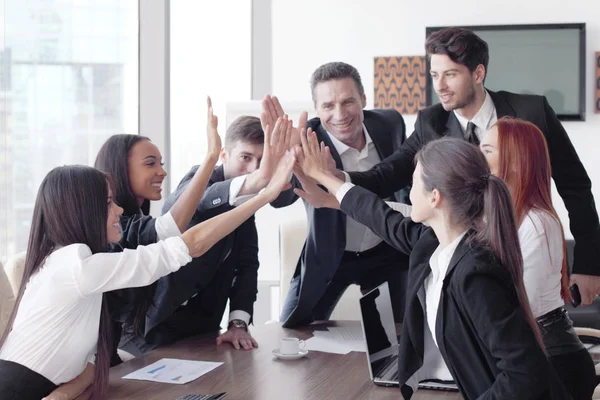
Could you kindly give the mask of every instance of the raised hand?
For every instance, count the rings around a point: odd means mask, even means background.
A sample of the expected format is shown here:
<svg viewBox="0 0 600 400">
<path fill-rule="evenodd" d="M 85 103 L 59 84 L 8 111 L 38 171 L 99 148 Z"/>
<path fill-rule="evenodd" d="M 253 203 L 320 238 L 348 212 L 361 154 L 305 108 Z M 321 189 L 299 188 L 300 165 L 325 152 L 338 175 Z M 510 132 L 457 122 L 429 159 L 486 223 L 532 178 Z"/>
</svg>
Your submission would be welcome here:
<svg viewBox="0 0 600 400">
<path fill-rule="evenodd" d="M 298 159 L 298 163 L 303 173 L 312 179 L 319 180 L 319 174 L 323 174 L 334 175 L 331 171 L 331 156 L 328 149 L 323 142 L 319 143 L 315 133 L 309 128 L 305 136 L 304 131 L 302 131 L 300 135 L 302 149 L 301 156 L 299 151 L 296 151 Z"/>
<path fill-rule="evenodd" d="M 293 151 L 288 150 L 281 159 L 269 183 L 265 188 L 263 193 L 269 198 L 269 202 L 275 200 L 281 191 L 289 189 L 291 187 L 290 180 L 293 168 L 296 161 Z"/>
<path fill-rule="evenodd" d="M 322 207 L 339 209 L 340 205 L 335 196 L 324 190 L 319 186 L 315 180 L 305 175 L 299 165 L 297 163 L 294 167 L 294 174 L 303 188 L 294 188 L 294 193 L 305 200 L 316 208 L 324 208 Z M 295 149 L 294 149 L 296 153 L 301 152 L 301 148 Z"/>
<path fill-rule="evenodd" d="M 207 95 L 207 138 L 208 140 L 207 155 L 213 157 L 218 157 L 221 151 L 222 147 L 221 139 L 218 130 L 218 117 L 214 113 L 212 106 L 211 98 Z"/>
<path fill-rule="evenodd" d="M 267 125 L 273 126 L 279 117 L 283 117 L 285 113 L 277 97 L 266 95 L 262 102 L 261 124 L 265 130 Z M 298 124 L 295 128 L 292 124 L 292 135 L 290 145 L 300 144 L 300 136 L 301 130 L 306 128 L 308 116 L 308 112 L 304 111 L 299 116 Z"/>
<path fill-rule="evenodd" d="M 292 133 L 292 121 L 288 120 L 287 116 L 277 118 L 274 126 L 270 125 L 266 125 L 263 151 L 263 155 L 258 172 L 265 185 L 272 177 L 282 156 L 290 148 L 290 144 Z"/>
</svg>

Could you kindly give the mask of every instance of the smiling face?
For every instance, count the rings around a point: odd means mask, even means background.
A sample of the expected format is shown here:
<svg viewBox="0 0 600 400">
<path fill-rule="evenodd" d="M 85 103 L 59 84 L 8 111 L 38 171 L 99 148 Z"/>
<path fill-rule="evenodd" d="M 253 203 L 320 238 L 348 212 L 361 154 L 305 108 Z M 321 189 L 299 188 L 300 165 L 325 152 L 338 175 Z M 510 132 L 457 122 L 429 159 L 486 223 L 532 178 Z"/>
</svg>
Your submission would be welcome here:
<svg viewBox="0 0 600 400">
<path fill-rule="evenodd" d="M 160 200 L 162 197 L 162 183 L 167 174 L 163 167 L 161 154 L 157 147 L 151 142 L 147 140 L 138 141 L 131 149 L 128 158 L 128 175 L 131 189 L 140 207 L 145 200 Z"/>
<path fill-rule="evenodd" d="M 107 229 L 107 237 L 108 243 L 115 243 L 121 241 L 121 230 L 119 220 L 120 215 L 123 213 L 123 209 L 114 203 L 112 190 L 109 185 L 108 191 L 107 208 L 108 206 Z"/>
<path fill-rule="evenodd" d="M 362 143 L 363 139 L 363 131 L 362 126 L 364 118 L 363 109 L 366 105 L 366 95 L 360 95 L 356 84 L 353 79 L 349 78 L 335 79 L 318 83 L 314 89 L 315 107 L 316 113 L 325 129 L 336 138 L 348 146 L 356 148 L 357 143 Z"/>
<path fill-rule="evenodd" d="M 446 111 L 467 109 L 475 104 L 477 90 L 483 91 L 483 79 L 485 75 L 485 71 L 483 65 L 478 66 L 472 73 L 465 65 L 457 63 L 451 60 L 449 56 L 444 54 L 432 54 L 430 60 L 430 72 L 434 89 L 443 107 Z"/>
</svg>

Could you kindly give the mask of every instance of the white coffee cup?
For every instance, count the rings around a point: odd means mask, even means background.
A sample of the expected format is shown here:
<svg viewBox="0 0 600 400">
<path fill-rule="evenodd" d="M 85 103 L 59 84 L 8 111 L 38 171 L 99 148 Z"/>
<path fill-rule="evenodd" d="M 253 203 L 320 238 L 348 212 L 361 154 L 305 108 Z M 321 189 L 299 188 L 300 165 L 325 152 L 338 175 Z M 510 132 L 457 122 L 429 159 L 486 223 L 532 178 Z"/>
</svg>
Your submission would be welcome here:
<svg viewBox="0 0 600 400">
<path fill-rule="evenodd" d="M 305 342 L 297 338 L 291 337 L 284 337 L 286 338 L 281 338 L 280 343 L 280 353 L 286 355 L 295 355 L 301 352 L 300 351 L 305 349 Z"/>
</svg>

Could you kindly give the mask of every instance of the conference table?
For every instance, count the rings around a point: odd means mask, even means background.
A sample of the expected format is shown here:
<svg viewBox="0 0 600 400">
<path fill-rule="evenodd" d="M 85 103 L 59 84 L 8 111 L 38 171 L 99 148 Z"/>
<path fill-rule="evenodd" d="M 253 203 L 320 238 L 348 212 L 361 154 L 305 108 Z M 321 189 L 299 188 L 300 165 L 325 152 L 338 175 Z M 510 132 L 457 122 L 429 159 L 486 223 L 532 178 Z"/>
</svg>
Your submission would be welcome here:
<svg viewBox="0 0 600 400">
<path fill-rule="evenodd" d="M 218 332 L 184 340 L 171 345 L 159 348 L 143 357 L 133 359 L 111 369 L 108 399 L 174 400 L 185 394 L 207 394 L 227 392 L 226 400 L 242 399 L 249 400 L 268 400 L 283 399 L 287 400 L 334 399 L 352 400 L 357 399 L 402 399 L 399 388 L 375 386 L 370 380 L 365 352 L 351 352 L 345 355 L 311 351 L 302 359 L 282 361 L 272 355 L 272 350 L 279 347 L 280 337 L 311 338 L 313 330 L 324 330 L 328 327 L 351 327 L 359 325 L 359 321 L 325 321 L 315 323 L 301 329 L 283 329 L 279 323 L 251 326 L 251 333 L 260 346 L 252 350 L 235 350 L 229 343 L 218 346 L 214 343 Z M 122 379 L 125 375 L 158 361 L 163 358 L 169 358 L 204 361 L 223 362 L 219 367 L 191 382 L 181 385 Z M 462 399 L 459 393 L 420 389 L 413 396 L 413 400 L 449 400 Z"/>
</svg>

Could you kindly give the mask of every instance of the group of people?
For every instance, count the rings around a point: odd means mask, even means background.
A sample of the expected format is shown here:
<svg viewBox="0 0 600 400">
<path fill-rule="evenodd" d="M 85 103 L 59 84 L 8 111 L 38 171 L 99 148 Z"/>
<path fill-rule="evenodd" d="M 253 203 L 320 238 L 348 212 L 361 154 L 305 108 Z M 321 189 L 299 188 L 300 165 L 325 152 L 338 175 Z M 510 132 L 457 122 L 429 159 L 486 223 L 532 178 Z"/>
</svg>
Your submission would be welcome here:
<svg viewBox="0 0 600 400">
<path fill-rule="evenodd" d="M 423 379 L 455 380 L 465 399 L 590 399 L 596 383 L 593 360 L 575 333 L 563 304 L 572 300 L 569 287 L 577 283 L 585 306 L 600 292 L 600 272 L 595 264 L 600 257 L 600 226 L 589 179 L 565 131 L 544 97 L 491 91 L 484 87 L 489 57 L 487 43 L 470 31 L 451 27 L 430 35 L 425 44 L 433 84 L 441 103 L 419 111 L 414 132 L 407 139 L 402 115 L 392 110 L 365 110 L 366 98 L 358 70 L 343 62 L 322 64 L 311 76 L 311 90 L 317 117 L 308 121 L 305 112 L 294 127 L 276 97 L 265 97 L 261 117 L 240 117 L 229 126 L 222 146 L 209 98 L 207 131 L 208 151 L 203 164 L 193 167 L 167 199 L 160 218 L 149 217 L 149 201 L 162 199 L 161 187 L 165 174 L 159 149 L 142 135 L 115 135 L 108 139 L 97 156 L 95 167 L 67 166 L 53 169 L 41 184 L 35 206 L 23 280 L 13 313 L 0 342 L 0 399 L 72 399 L 87 389 L 95 399 L 106 398 L 109 367 L 120 362 L 117 347 L 138 357 L 159 346 L 191 336 L 218 330 L 226 305 L 230 301 L 229 325 L 216 341 L 249 350 L 258 345 L 249 331 L 257 292 L 258 242 L 253 214 L 262 206 L 286 207 L 301 197 L 306 205 L 309 231 L 283 307 L 281 323 L 289 328 L 329 318 L 343 292 L 354 283 L 365 293 L 388 281 L 396 322 L 402 322 L 399 350 L 399 395 L 408 400 Z M 573 272 L 568 276 L 563 228 L 550 200 L 552 178 L 568 210 L 576 245 Z M 408 216 L 389 207 L 386 199 L 413 204 Z"/>
</svg>

